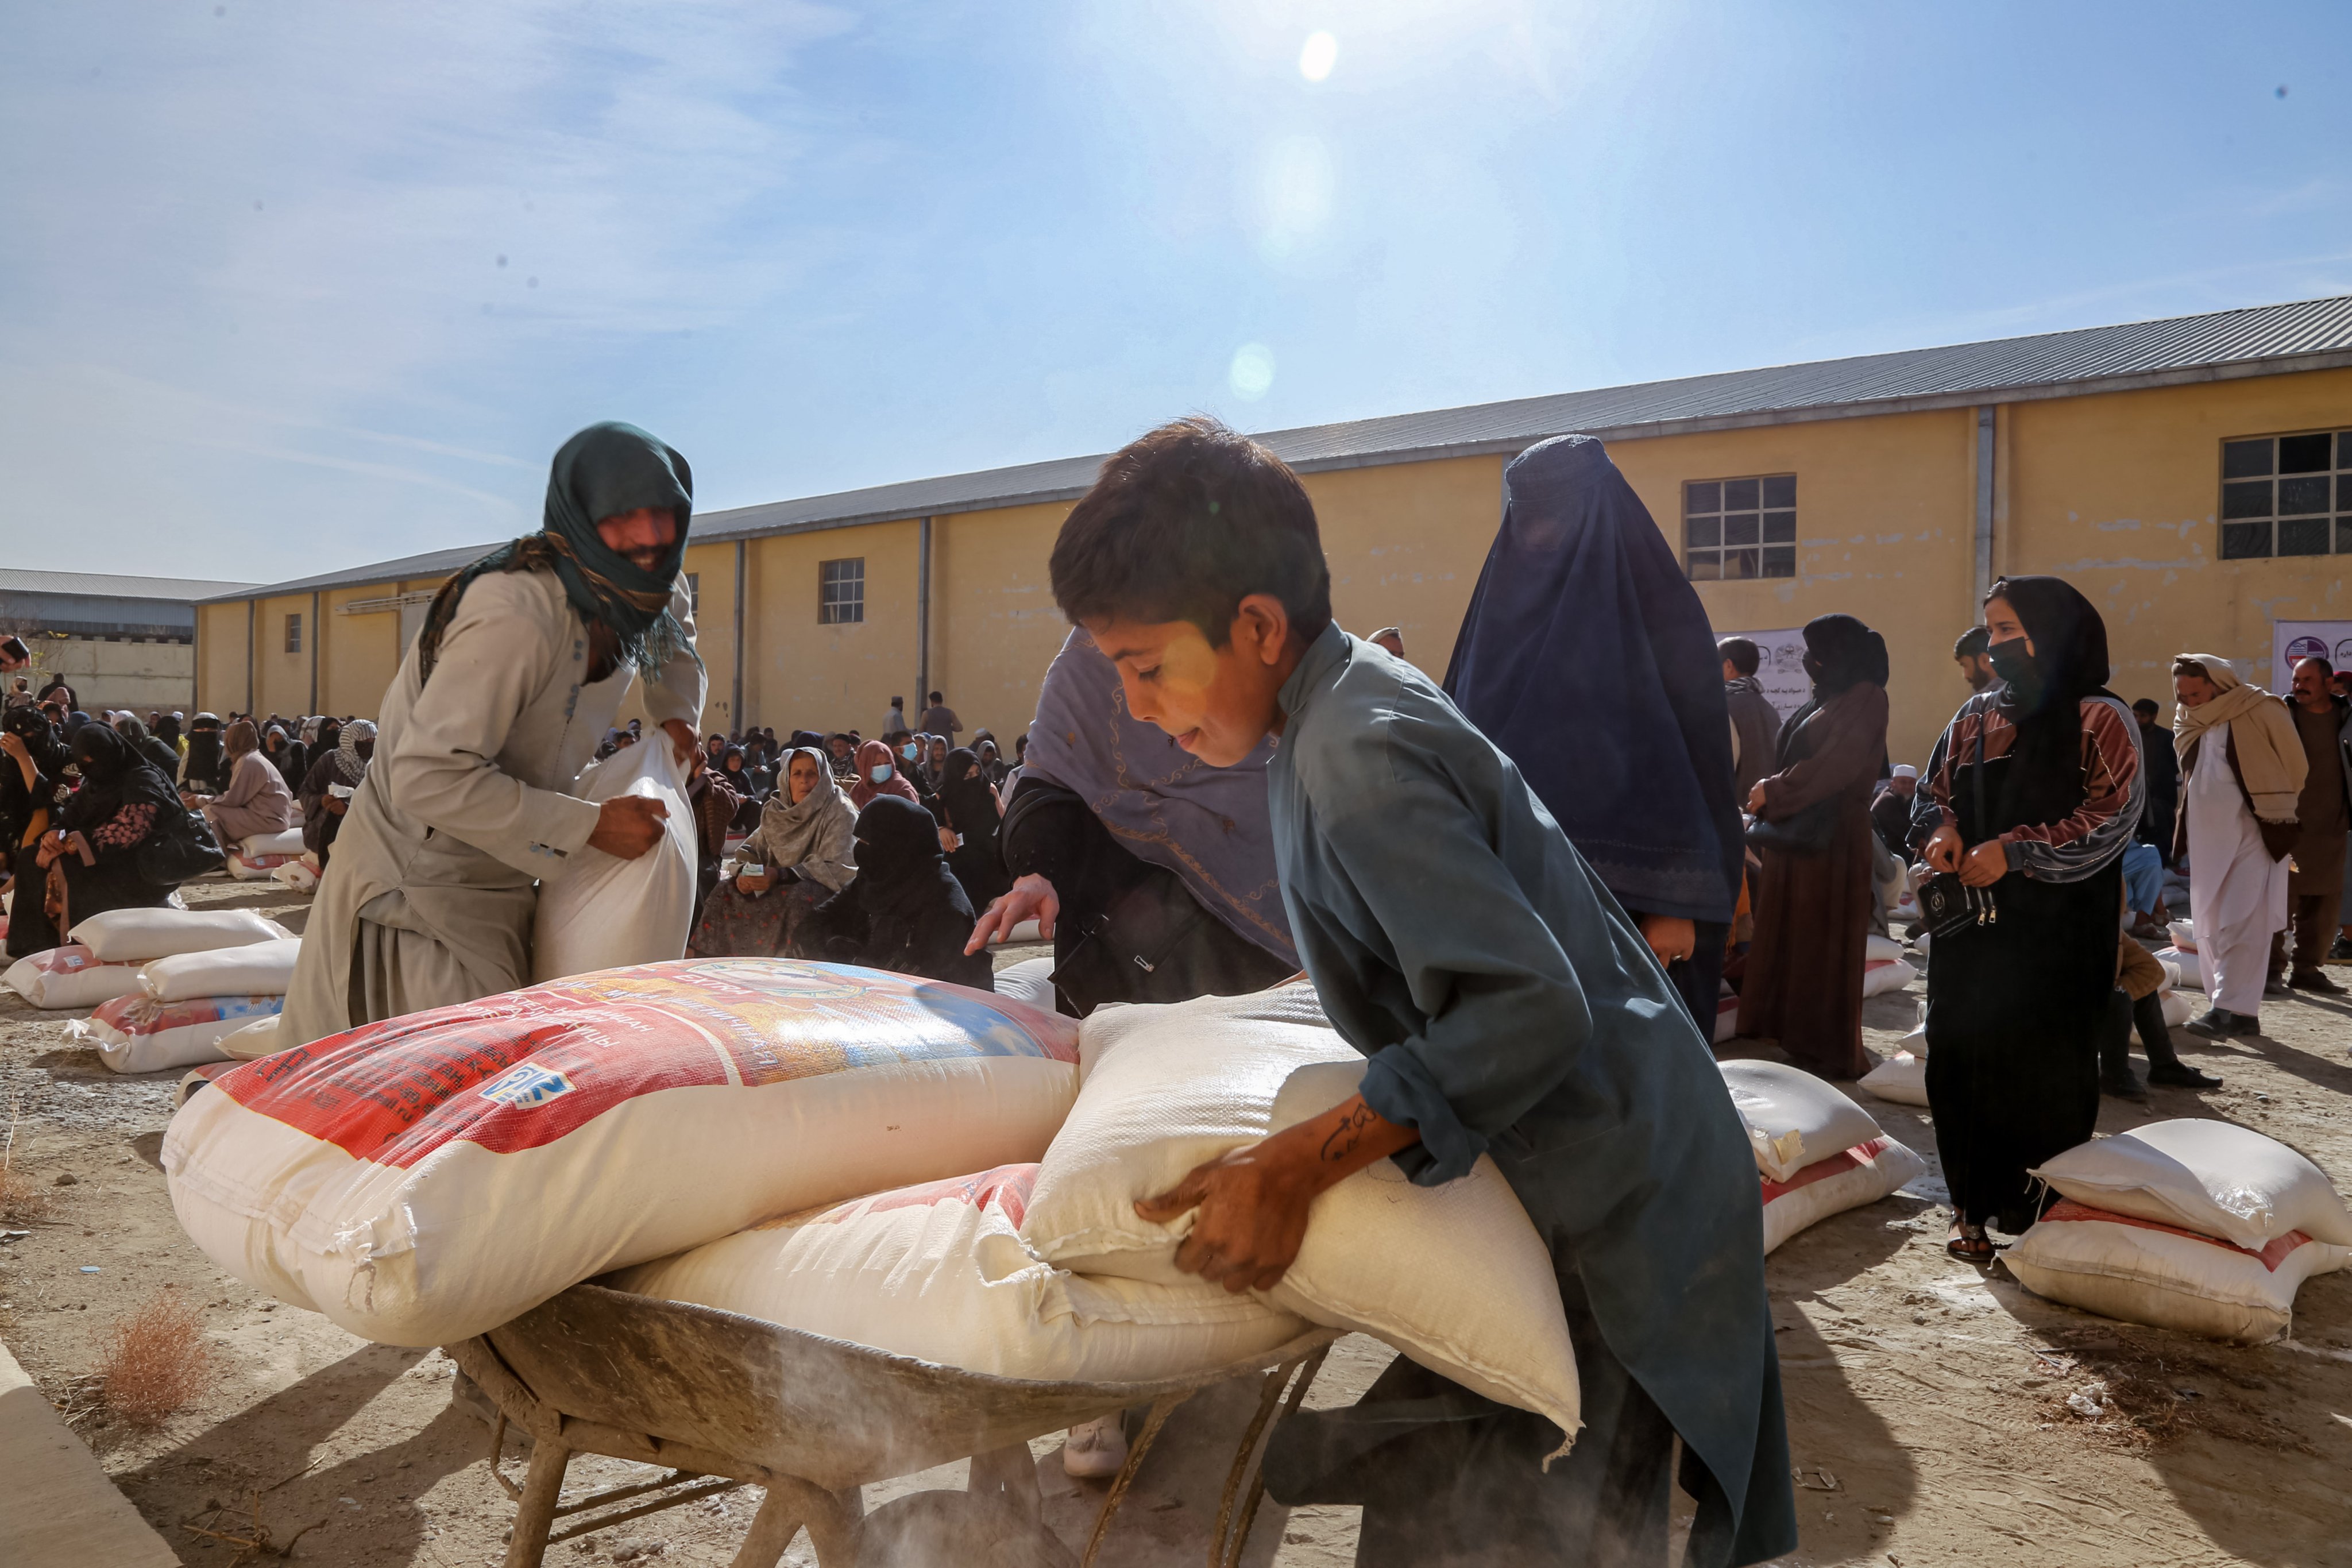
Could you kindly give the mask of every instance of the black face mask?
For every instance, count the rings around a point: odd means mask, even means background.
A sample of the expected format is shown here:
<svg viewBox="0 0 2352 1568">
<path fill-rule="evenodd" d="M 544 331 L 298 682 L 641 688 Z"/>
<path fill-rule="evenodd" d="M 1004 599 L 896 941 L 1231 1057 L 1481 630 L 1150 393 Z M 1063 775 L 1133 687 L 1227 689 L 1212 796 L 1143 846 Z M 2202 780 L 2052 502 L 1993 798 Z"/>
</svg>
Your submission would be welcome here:
<svg viewBox="0 0 2352 1568">
<path fill-rule="evenodd" d="M 2027 639 L 2021 637 L 1990 644 L 1986 652 L 1996 674 L 2017 691 L 2020 698 L 2029 707 L 2041 693 L 2042 684 L 2040 671 L 2027 647 Z"/>
</svg>

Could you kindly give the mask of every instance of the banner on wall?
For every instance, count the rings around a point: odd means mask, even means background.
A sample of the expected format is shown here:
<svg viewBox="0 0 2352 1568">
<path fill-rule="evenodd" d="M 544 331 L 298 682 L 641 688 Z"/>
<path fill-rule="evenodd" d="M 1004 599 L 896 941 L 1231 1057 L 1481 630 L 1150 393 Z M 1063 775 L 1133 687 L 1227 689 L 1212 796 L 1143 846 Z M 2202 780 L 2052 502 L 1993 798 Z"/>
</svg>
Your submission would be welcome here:
<svg viewBox="0 0 2352 1568">
<path fill-rule="evenodd" d="M 2273 622 L 2273 652 L 2270 689 L 2282 695 L 2290 690 L 2294 663 L 2311 656 L 2326 658 L 2336 669 L 2352 668 L 2352 620 L 2299 621 L 2278 620 Z"/>
<path fill-rule="evenodd" d="M 1802 667 L 1805 649 L 1801 627 L 1778 630 L 1717 634 L 1718 644 L 1724 637 L 1739 636 L 1754 643 L 1760 652 L 1758 678 L 1762 690 L 1784 721 L 1811 699 L 1811 681 Z"/>
</svg>

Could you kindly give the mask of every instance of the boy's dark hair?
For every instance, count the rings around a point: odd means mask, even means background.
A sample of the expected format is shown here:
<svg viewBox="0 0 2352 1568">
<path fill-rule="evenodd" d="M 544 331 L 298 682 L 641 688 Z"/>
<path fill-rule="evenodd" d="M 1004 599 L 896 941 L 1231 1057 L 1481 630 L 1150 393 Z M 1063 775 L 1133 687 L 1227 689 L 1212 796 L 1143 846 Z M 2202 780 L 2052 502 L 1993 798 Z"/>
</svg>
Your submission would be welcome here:
<svg viewBox="0 0 2352 1568">
<path fill-rule="evenodd" d="M 1754 676 L 1760 665 L 1760 652 L 1756 644 L 1745 637 L 1732 637 L 1721 639 L 1717 646 L 1718 657 L 1731 664 L 1740 677 Z"/>
<path fill-rule="evenodd" d="M 1990 641 L 1989 630 L 1982 626 L 1975 626 L 1963 633 L 1954 645 L 1953 657 L 1955 660 L 1970 656 L 1984 656 L 1987 652 Z"/>
<path fill-rule="evenodd" d="M 933 703 L 940 703 L 943 700 L 941 692 L 935 690 L 929 693 L 927 700 Z"/>
<path fill-rule="evenodd" d="M 1076 503 L 1060 531 L 1048 567 L 1056 604 L 1072 622 L 1105 618 L 1191 622 L 1216 647 L 1224 647 L 1243 597 L 1269 593 L 1284 605 L 1296 635 L 1310 642 L 1331 623 L 1329 576 L 1311 502 L 1296 474 L 1266 448 L 1208 416 L 1192 416 L 1160 426 L 1109 458 L 1092 489 Z"/>
<path fill-rule="evenodd" d="M 2159 704 L 2152 699 L 2143 698 L 2132 703 L 2133 710 L 2137 714 L 2153 716 L 2159 711 Z"/>
</svg>

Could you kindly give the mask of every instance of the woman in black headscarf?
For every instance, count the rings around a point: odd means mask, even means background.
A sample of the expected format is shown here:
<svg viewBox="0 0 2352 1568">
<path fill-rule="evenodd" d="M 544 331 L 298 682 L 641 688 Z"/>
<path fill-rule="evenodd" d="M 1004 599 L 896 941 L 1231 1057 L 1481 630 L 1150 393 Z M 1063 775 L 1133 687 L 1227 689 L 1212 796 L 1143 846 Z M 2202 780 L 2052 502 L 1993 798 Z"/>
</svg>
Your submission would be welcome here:
<svg viewBox="0 0 2352 1568">
<path fill-rule="evenodd" d="M 114 721 L 113 728 L 141 757 L 153 764 L 168 779 L 174 777 L 179 761 L 176 752 L 158 736 L 153 735 L 139 719 L 126 711 Z"/>
<path fill-rule="evenodd" d="M 835 931 L 828 949 L 839 961 L 992 991 L 992 965 L 986 952 L 967 955 L 963 950 L 975 924 L 972 905 L 947 865 L 935 820 L 920 806 L 895 795 L 877 795 L 859 812 L 855 830 L 856 878 L 815 911 Z"/>
<path fill-rule="evenodd" d="M 318 742 L 319 753 L 305 776 L 299 793 L 305 849 L 316 857 L 322 871 L 331 859 L 332 845 L 373 759 L 377 728 L 369 721 L 356 720 L 347 727 L 331 721 L 320 728 Z"/>
<path fill-rule="evenodd" d="M 718 779 L 734 797 L 737 803 L 730 826 L 732 831 L 747 834 L 756 829 L 763 800 L 755 784 L 755 776 L 748 765 L 743 748 L 730 744 L 721 752 L 716 770 Z"/>
<path fill-rule="evenodd" d="M 1723 956 L 1740 888 L 1744 853 L 1732 780 L 1729 719 L 1714 637 L 1703 606 L 1661 531 L 1597 438 L 1570 435 L 1530 447 L 1506 468 L 1506 511 L 1455 645 L 1444 688 L 1464 714 L 1513 760 L 1568 837 L 1638 924 L 1702 1033 L 1712 1037 Z"/>
<path fill-rule="evenodd" d="M 1929 867 L 1993 894 L 1996 919 L 1938 935 L 1928 956 L 1927 1080 L 1939 1155 L 1955 1209 L 1948 1250 L 1979 1263 L 1994 1257 L 1987 1224 L 2013 1235 L 2026 1229 L 2054 1194 L 2036 1194 L 2026 1171 L 2093 1136 L 2099 1105 L 2098 1041 L 2116 985 L 2122 856 L 2141 813 L 2144 790 L 2132 713 L 2104 685 L 2110 668 L 2104 620 L 2083 595 L 2057 577 L 2022 576 L 1997 582 L 1984 603 L 1991 663 L 2006 685 L 1964 703 L 1934 749 L 1923 786 L 1941 817 L 1924 851 Z"/>
<path fill-rule="evenodd" d="M 223 722 L 217 715 L 202 711 L 192 720 L 186 739 L 186 751 L 177 775 L 181 785 L 193 795 L 215 795 L 227 790 L 234 760 L 228 757 L 224 745 Z"/>
<path fill-rule="evenodd" d="M 289 794 L 299 791 L 308 766 L 307 753 L 301 742 L 290 737 L 280 725 L 270 725 L 263 737 L 262 751 L 266 760 L 278 771 Z"/>
<path fill-rule="evenodd" d="M 41 841 L 37 858 L 47 872 L 46 899 L 41 901 L 57 945 L 77 922 L 113 909 L 166 906 L 177 883 L 151 881 L 140 868 L 140 853 L 186 815 L 168 777 L 116 732 L 100 724 L 85 725 L 71 743 L 72 759 L 82 781 L 58 814 L 56 828 Z M 16 904 L 19 910 L 35 900 L 20 898 Z"/>
<path fill-rule="evenodd" d="M 73 784 L 70 755 L 43 707 L 24 706 L 7 710 L 0 722 L 0 847 L 6 848 L 10 871 L 16 879 L 18 916 L 8 922 L 6 952 L 12 957 L 23 957 L 56 945 L 41 910 L 44 879 L 36 858 L 39 840 L 48 832 Z"/>
<path fill-rule="evenodd" d="M 1830 614 L 1806 625 L 1804 668 L 1813 681 L 1813 700 L 1790 716 L 1778 737 L 1775 773 L 1756 784 L 1747 805 L 1758 819 L 1761 868 L 1752 901 L 1756 931 L 1741 984 L 1740 1035 L 1776 1041 L 1797 1067 L 1826 1078 L 1851 1080 L 1870 1068 L 1861 1035 L 1862 982 L 1875 897 L 1868 803 L 1886 755 L 1888 655 L 1881 636 L 1850 616 Z"/>
<path fill-rule="evenodd" d="M 975 910 L 985 909 L 992 900 L 1009 890 L 1012 879 L 1004 868 L 997 842 L 1003 806 L 972 749 L 958 748 L 947 752 L 937 794 L 942 847 L 947 850 L 950 866 Z"/>
</svg>

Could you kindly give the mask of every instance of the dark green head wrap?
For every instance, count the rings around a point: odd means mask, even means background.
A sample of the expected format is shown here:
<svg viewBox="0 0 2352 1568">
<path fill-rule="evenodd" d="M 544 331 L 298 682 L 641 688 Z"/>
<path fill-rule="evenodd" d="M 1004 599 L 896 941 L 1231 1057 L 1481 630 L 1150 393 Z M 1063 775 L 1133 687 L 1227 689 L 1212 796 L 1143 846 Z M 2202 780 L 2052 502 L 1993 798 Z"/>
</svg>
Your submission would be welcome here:
<svg viewBox="0 0 2352 1568">
<path fill-rule="evenodd" d="M 589 426 L 567 440 L 552 460 L 541 531 L 516 540 L 467 565 L 444 584 L 432 603 L 420 638 L 420 677 L 429 681 L 444 634 L 467 585 L 485 572 L 553 571 L 560 579 L 571 604 L 585 619 L 605 625 L 618 637 L 621 657 L 650 676 L 686 644 L 685 632 L 668 608 L 687 545 L 692 495 L 690 468 L 683 457 L 639 427 L 608 421 Z M 675 542 L 662 563 L 648 573 L 605 545 L 596 529 L 597 520 L 645 508 L 668 508 L 677 517 Z"/>
</svg>

